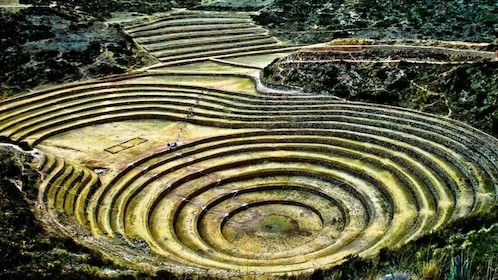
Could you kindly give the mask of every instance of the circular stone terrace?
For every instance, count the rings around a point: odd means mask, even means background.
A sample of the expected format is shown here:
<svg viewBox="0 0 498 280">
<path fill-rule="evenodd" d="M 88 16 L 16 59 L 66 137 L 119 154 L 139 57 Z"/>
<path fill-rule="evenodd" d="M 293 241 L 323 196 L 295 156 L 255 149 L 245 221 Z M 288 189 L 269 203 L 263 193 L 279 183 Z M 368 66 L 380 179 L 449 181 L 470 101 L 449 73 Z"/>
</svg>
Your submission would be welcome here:
<svg viewBox="0 0 498 280">
<path fill-rule="evenodd" d="M 496 203 L 498 184 L 498 140 L 465 124 L 450 119 L 401 108 L 344 101 L 331 96 L 318 96 L 295 89 L 268 87 L 259 82 L 259 71 L 271 61 L 302 48 L 281 43 L 243 14 L 181 11 L 126 28 L 126 32 L 161 62 L 154 66 L 127 74 L 54 87 L 0 102 L 0 135 L 39 149 L 38 168 L 45 178 L 39 187 L 38 218 L 79 243 L 98 251 L 115 262 L 129 267 L 223 277 L 264 275 L 268 277 L 309 274 L 318 268 L 331 268 L 349 255 L 374 256 L 382 248 L 402 245 L 459 218 L 484 211 Z M 333 52 L 351 51 L 353 47 L 323 46 L 315 50 Z"/>
</svg>

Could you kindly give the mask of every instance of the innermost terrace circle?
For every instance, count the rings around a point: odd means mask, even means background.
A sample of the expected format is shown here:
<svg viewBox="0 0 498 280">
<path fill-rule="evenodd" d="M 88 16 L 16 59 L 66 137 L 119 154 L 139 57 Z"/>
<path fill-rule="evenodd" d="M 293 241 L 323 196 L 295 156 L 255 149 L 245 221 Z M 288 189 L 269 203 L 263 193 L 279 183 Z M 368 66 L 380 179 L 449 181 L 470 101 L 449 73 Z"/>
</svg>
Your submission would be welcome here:
<svg viewBox="0 0 498 280">
<path fill-rule="evenodd" d="M 313 241 L 323 231 L 323 223 L 319 215 L 313 211 L 302 206 L 296 205 L 286 205 L 279 203 L 271 203 L 269 204 L 250 207 L 230 217 L 222 228 L 222 233 L 227 241 L 243 250 L 254 252 L 268 253 L 275 252 L 286 251 Z"/>
</svg>

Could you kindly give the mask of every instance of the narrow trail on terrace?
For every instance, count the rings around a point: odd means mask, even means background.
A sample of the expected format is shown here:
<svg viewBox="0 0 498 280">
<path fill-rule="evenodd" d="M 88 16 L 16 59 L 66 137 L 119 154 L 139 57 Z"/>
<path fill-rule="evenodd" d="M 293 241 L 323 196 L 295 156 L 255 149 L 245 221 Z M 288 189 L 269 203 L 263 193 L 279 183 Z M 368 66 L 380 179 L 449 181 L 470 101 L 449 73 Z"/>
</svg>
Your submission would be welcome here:
<svg viewBox="0 0 498 280">
<path fill-rule="evenodd" d="M 498 140 L 463 123 L 446 118 L 402 108 L 338 100 L 332 96 L 318 96 L 298 89 L 266 85 L 259 78 L 259 71 L 273 60 L 295 51 L 308 52 L 350 53 L 353 61 L 369 46 L 342 46 L 307 48 L 286 45 L 280 42 L 242 13 L 180 11 L 145 23 L 124 28 L 127 34 L 162 62 L 146 69 L 103 79 L 67 84 L 9 99 L 0 103 L 0 135 L 37 148 L 38 168 L 45 176 L 39 190 L 38 217 L 80 243 L 98 251 L 115 262 L 134 268 L 196 274 L 221 278 L 265 276 L 269 278 L 311 274 L 317 268 L 331 268 L 349 255 L 374 256 L 382 248 L 402 245 L 459 218 L 484 211 L 497 203 L 498 183 Z M 461 55 L 464 63 L 488 57 L 489 53 L 463 52 L 450 49 L 435 49 L 450 55 Z M 390 46 L 386 49 L 406 48 L 433 51 L 426 48 Z M 449 61 L 429 60 L 413 63 L 453 63 Z M 317 63 L 326 61 L 288 61 L 292 63 Z"/>
</svg>

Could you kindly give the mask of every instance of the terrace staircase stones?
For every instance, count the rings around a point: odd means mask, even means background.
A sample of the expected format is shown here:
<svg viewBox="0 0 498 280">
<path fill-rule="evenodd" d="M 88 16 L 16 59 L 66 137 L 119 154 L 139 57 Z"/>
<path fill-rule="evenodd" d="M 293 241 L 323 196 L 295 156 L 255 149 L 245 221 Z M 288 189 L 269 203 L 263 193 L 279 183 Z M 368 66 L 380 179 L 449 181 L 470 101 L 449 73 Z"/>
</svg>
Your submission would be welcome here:
<svg viewBox="0 0 498 280">
<path fill-rule="evenodd" d="M 164 18 L 127 28 L 127 32 L 163 62 L 150 71 L 144 70 L 97 80 L 63 85 L 9 99 L 0 103 L 0 135 L 47 151 L 38 169 L 45 175 L 39 191 L 40 217 L 81 244 L 100 251 L 115 262 L 135 268 L 147 265 L 148 269 L 197 274 L 228 278 L 242 275 L 267 277 L 311 274 L 315 268 L 328 268 L 340 263 L 349 255 L 372 256 L 385 247 L 400 246 L 456 219 L 484 211 L 497 203 L 498 183 L 498 140 L 458 121 L 401 108 L 339 100 L 335 97 L 260 87 L 252 74 L 227 73 L 227 67 L 239 70 L 261 58 L 262 53 L 250 51 L 258 49 L 272 53 L 282 46 L 242 14 L 180 12 Z M 215 34 L 213 26 L 237 26 L 232 30 L 254 29 L 254 33 Z M 190 45 L 184 38 L 197 38 L 196 32 L 209 32 Z M 208 64 L 211 74 L 202 71 Z M 185 66 L 172 65 L 181 60 Z M 258 68 L 247 67 L 248 73 Z"/>
<path fill-rule="evenodd" d="M 229 14 L 213 12 L 182 12 L 169 16 L 163 17 L 147 23 L 128 27 L 124 29 L 135 41 L 164 63 L 177 63 L 190 59 L 204 59 L 210 57 L 218 57 L 237 56 L 253 52 L 265 53 L 278 52 L 284 49 L 293 47 L 281 43 L 275 38 L 271 36 L 267 30 L 255 24 L 248 15 L 233 13 Z"/>
</svg>

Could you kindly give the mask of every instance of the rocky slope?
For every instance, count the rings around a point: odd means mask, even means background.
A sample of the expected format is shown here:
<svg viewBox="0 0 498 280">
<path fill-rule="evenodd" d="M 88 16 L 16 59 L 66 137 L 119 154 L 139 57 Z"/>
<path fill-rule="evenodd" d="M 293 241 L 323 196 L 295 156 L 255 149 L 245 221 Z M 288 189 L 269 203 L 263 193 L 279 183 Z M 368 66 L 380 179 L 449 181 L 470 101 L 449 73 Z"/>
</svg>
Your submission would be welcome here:
<svg viewBox="0 0 498 280">
<path fill-rule="evenodd" d="M 0 71 L 0 78 L 3 97 L 23 92 L 41 85 L 59 84 L 64 82 L 101 77 L 106 75 L 122 73 L 131 68 L 143 66 L 150 62 L 150 56 L 136 48 L 132 41 L 123 34 L 119 26 L 113 25 L 100 21 L 89 15 L 45 7 L 34 7 L 11 12 L 4 10 L 0 10 L 2 25 L 0 32 L 1 46 L 0 60 L 2 64 Z"/>
<path fill-rule="evenodd" d="M 388 0 L 347 0 L 333 1 L 319 0 L 315 1 L 287 0 L 275 0 L 263 10 L 257 18 L 258 23 L 268 26 L 275 34 L 287 40 L 300 43 L 322 42 L 341 37 L 358 37 L 380 39 L 433 39 L 459 41 L 486 42 L 493 42 L 498 34 L 498 2 L 485 0 L 453 1 L 435 0 L 431 1 L 411 0 L 392 1 Z"/>
</svg>

